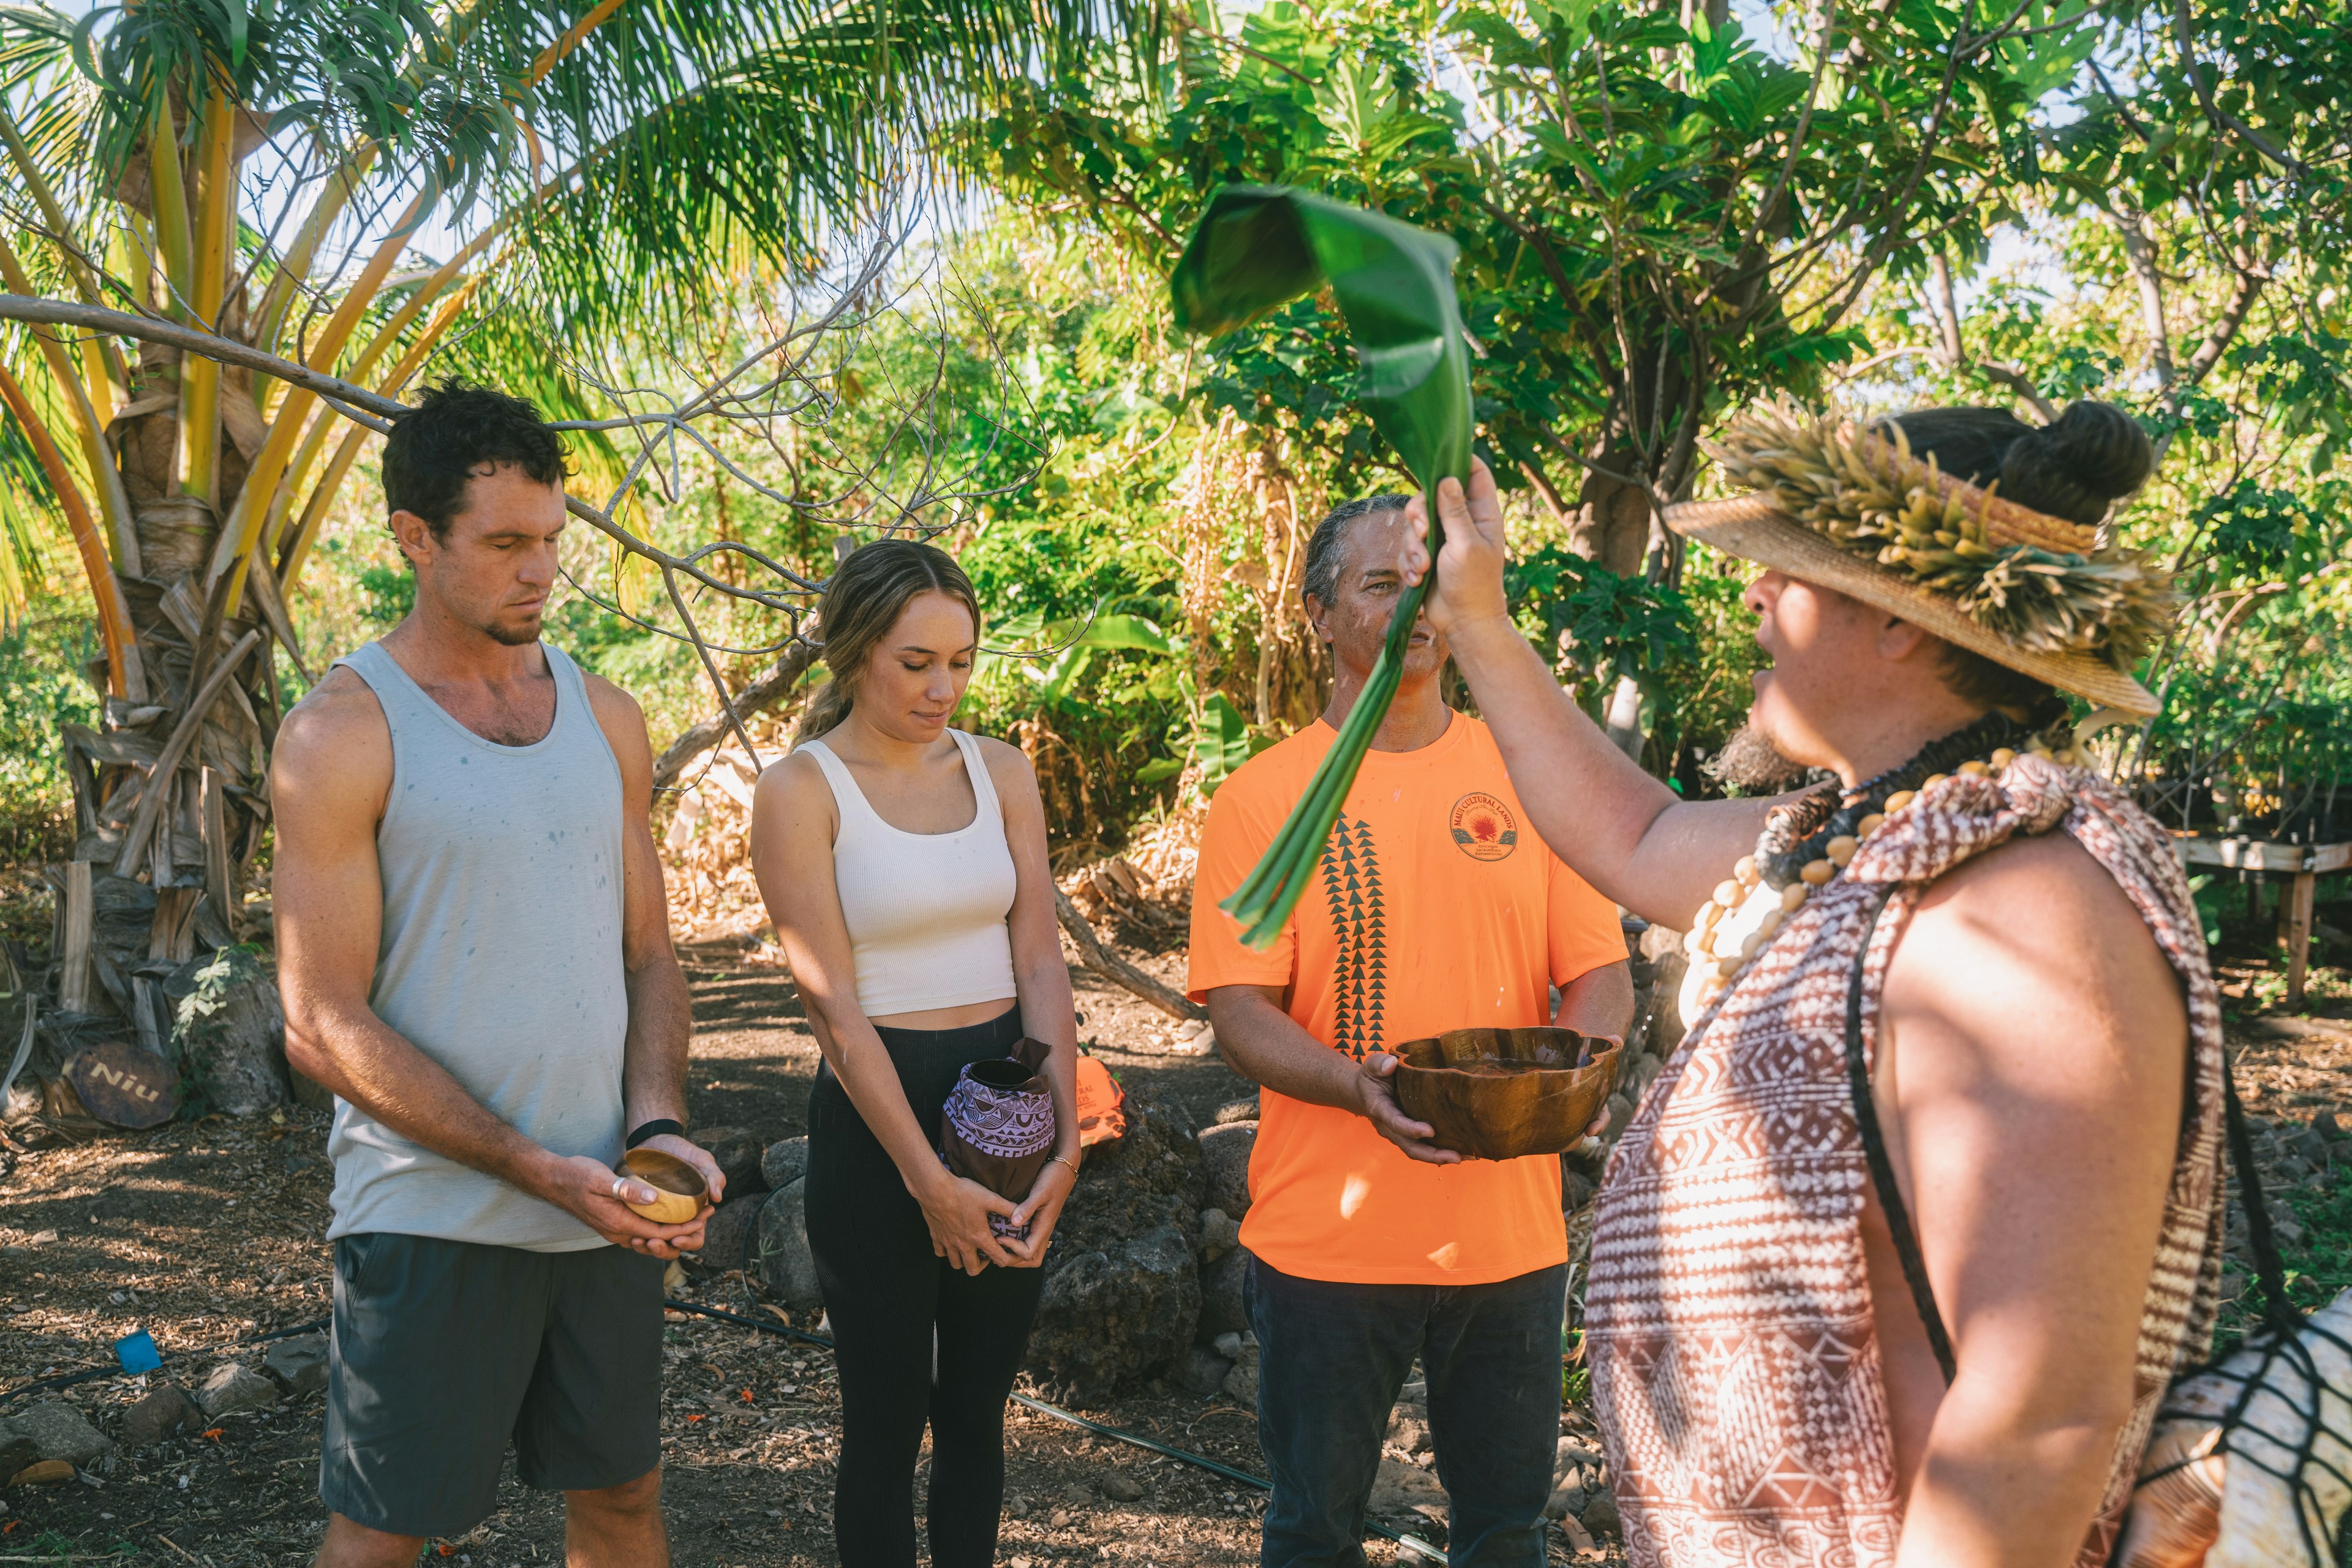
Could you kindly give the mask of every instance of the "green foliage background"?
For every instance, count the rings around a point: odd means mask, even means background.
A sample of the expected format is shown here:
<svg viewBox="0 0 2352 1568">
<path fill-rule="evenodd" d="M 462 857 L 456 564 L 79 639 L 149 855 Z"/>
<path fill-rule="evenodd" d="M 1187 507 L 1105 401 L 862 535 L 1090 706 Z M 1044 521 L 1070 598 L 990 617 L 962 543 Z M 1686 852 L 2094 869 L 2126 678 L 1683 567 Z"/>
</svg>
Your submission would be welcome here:
<svg viewBox="0 0 2352 1568">
<path fill-rule="evenodd" d="M 1083 858 L 1205 795 L 1239 760 L 1319 711 L 1328 671 L 1296 602 L 1304 537 L 1329 503 L 1403 482 L 1350 397 L 1354 373 L 1330 300 L 1310 298 L 1213 342 L 1176 337 L 1164 304 L 1166 270 L 1201 204 L 1223 181 L 1297 182 L 1446 232 L 1458 242 L 1484 453 L 1505 483 L 1519 551 L 1512 584 L 1520 623 L 1591 710 L 1630 682 L 1644 763 L 1686 789 L 1745 710 L 1753 649 L 1739 567 L 1644 529 L 1652 501 L 1710 492 L 1703 437 L 1733 408 L 1772 391 L 1877 411 L 1948 401 L 2047 409 L 2090 395 L 2131 406 L 2166 449 L 2158 477 L 2115 521 L 2118 535 L 2175 564 L 2189 604 L 2180 630 L 2143 671 L 2167 701 L 2156 724 L 2102 736 L 2102 758 L 2179 826 L 2295 826 L 2333 813 L 2352 731 L 2352 573 L 2347 573 L 2345 179 L 2352 19 L 2342 0 L 2190 16 L 2039 0 L 2019 6 L 1925 0 L 1853 19 L 1819 8 L 1472 0 L 1444 8 L 1349 2 L 1225 9 L 1202 0 L 1169 8 L 1149 37 L 1075 43 L 925 121 L 934 159 L 968 185 L 901 265 L 929 284 L 866 335 L 839 416 L 845 438 L 878 450 L 888 389 L 941 370 L 942 433 L 979 503 L 945 536 L 981 587 L 994 647 L 1052 653 L 984 661 L 966 717 L 1024 745 L 1044 778 L 1062 853 Z M 774 258 L 745 257 L 656 305 L 605 290 L 569 320 L 508 308 L 441 354 L 434 368 L 518 380 L 570 413 L 584 395 L 560 356 L 650 382 L 744 346 L 779 292 Z M 62 796 L 39 761 L 59 715 L 87 710 L 66 559 L 20 521 L 39 496 L 13 491 L 12 570 L 44 576 L 44 615 L 8 645 L 1 806 L 22 821 L 55 820 Z M 711 708 L 693 656 L 628 616 L 662 621 L 652 583 L 576 529 L 552 636 L 645 699 L 657 743 Z M 398 618 L 407 582 L 382 531 L 372 457 L 362 460 L 296 608 L 314 668 Z M 817 577 L 831 570 L 834 534 L 688 455 L 632 520 L 666 545 L 737 538 Z M 695 611 L 719 642 L 756 650 L 782 634 L 777 616 L 706 597 Z M 813 494 L 823 476 L 747 438 L 729 455 L 780 492 Z M 749 651 L 721 659 L 738 683 L 770 658 Z M 1600 520 L 1630 496 L 1632 532 Z M 563 285 L 556 266 L 517 299 Z"/>
</svg>

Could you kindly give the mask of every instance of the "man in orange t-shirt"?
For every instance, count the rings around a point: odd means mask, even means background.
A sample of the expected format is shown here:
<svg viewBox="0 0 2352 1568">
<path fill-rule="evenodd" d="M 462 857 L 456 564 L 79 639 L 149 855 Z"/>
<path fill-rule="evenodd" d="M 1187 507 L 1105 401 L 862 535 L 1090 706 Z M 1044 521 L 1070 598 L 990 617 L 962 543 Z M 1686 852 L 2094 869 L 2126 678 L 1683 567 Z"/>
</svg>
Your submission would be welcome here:
<svg viewBox="0 0 2352 1568">
<path fill-rule="evenodd" d="M 1306 555 L 1305 609 L 1335 657 L 1334 690 L 1321 721 L 1247 763 L 1215 794 L 1202 840 L 1193 906 L 1189 984 L 1230 1064 L 1264 1087 L 1242 1241 L 1251 1255 L 1244 1296 L 1260 1348 L 1259 1429 L 1275 1490 L 1265 1521 L 1262 1568 L 1363 1563 L 1360 1533 L 1391 1408 L 1416 1355 L 1423 1362 L 1439 1478 L 1449 1494 L 1451 1562 L 1539 1568 L 1556 1444 L 1566 1247 L 1557 1158 L 1465 1162 L 1429 1142 L 1433 1130 L 1403 1115 L 1390 1086 L 1394 1043 L 1462 1027 L 1542 1025 L 1556 984 L 1562 1026 L 1622 1037 L 1633 1005 L 1617 910 L 1563 866 L 1531 831 L 1486 727 L 1444 707 L 1440 686 L 1446 649 L 1425 621 L 1414 629 L 1399 691 L 1344 804 L 1312 886 L 1271 948 L 1252 951 L 1216 906 L 1253 868 L 1334 742 L 1377 658 L 1401 585 L 1396 569 L 1405 497 L 1383 496 L 1343 505 L 1318 527 Z"/>
</svg>

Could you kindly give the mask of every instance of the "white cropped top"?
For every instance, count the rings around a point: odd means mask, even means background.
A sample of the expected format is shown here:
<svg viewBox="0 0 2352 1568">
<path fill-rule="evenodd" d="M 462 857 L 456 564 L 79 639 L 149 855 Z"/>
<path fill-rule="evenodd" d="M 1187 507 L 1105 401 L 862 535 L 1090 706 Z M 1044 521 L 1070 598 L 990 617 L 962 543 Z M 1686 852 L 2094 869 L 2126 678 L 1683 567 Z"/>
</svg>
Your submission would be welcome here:
<svg viewBox="0 0 2352 1568">
<path fill-rule="evenodd" d="M 1004 831 L 1002 809 L 976 741 L 967 732 L 949 730 L 961 753 L 977 805 L 972 822 L 946 834 L 916 834 L 892 826 L 873 809 L 845 763 L 819 739 L 803 743 L 824 772 L 835 799 L 838 820 L 833 862 L 839 900 L 853 947 L 856 992 L 861 1010 L 870 1018 L 1016 996 L 1007 919 L 1016 893 L 1017 875 Z"/>
</svg>

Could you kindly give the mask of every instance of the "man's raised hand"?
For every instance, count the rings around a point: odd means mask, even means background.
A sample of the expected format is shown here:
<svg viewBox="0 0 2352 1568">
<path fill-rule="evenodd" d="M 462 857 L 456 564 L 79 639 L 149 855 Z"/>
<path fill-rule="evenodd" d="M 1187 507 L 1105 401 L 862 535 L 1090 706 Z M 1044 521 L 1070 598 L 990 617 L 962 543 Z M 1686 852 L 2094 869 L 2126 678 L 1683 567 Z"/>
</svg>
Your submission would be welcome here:
<svg viewBox="0 0 2352 1568">
<path fill-rule="evenodd" d="M 1495 481 L 1486 465 L 1474 456 L 1468 490 L 1451 477 L 1439 481 L 1436 502 L 1446 539 L 1438 557 L 1436 580 L 1424 605 L 1424 612 L 1434 629 L 1450 635 L 1457 626 L 1491 618 L 1508 619 L 1502 568 L 1506 558 L 1506 530 Z M 1399 566 L 1407 585 L 1418 584 L 1428 572 L 1430 563 L 1425 543 L 1427 518 L 1424 498 L 1416 494 L 1406 509 L 1410 525 Z"/>
</svg>

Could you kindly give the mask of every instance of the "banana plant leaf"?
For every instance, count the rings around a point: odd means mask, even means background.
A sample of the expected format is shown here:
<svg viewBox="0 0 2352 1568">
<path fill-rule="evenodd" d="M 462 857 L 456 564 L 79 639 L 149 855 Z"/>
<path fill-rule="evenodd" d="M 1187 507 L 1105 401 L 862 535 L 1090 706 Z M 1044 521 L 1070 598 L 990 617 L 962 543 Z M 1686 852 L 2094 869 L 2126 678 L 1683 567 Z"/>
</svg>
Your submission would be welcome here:
<svg viewBox="0 0 2352 1568">
<path fill-rule="evenodd" d="M 1296 188 L 1229 184 L 1213 197 L 1171 279 L 1173 315 L 1178 327 L 1210 336 L 1229 331 L 1323 284 L 1337 298 L 1361 368 L 1358 398 L 1430 500 L 1432 556 L 1441 540 L 1432 491 L 1445 475 L 1467 482 L 1472 446 L 1472 409 L 1467 355 L 1452 273 L 1458 247 L 1443 236 Z M 1400 683 L 1406 646 L 1426 591 L 1426 582 L 1402 595 L 1370 678 L 1332 747 L 1256 868 L 1219 907 L 1241 925 L 1244 942 L 1260 949 L 1273 942 L 1315 874 L 1334 821 Z"/>
</svg>

